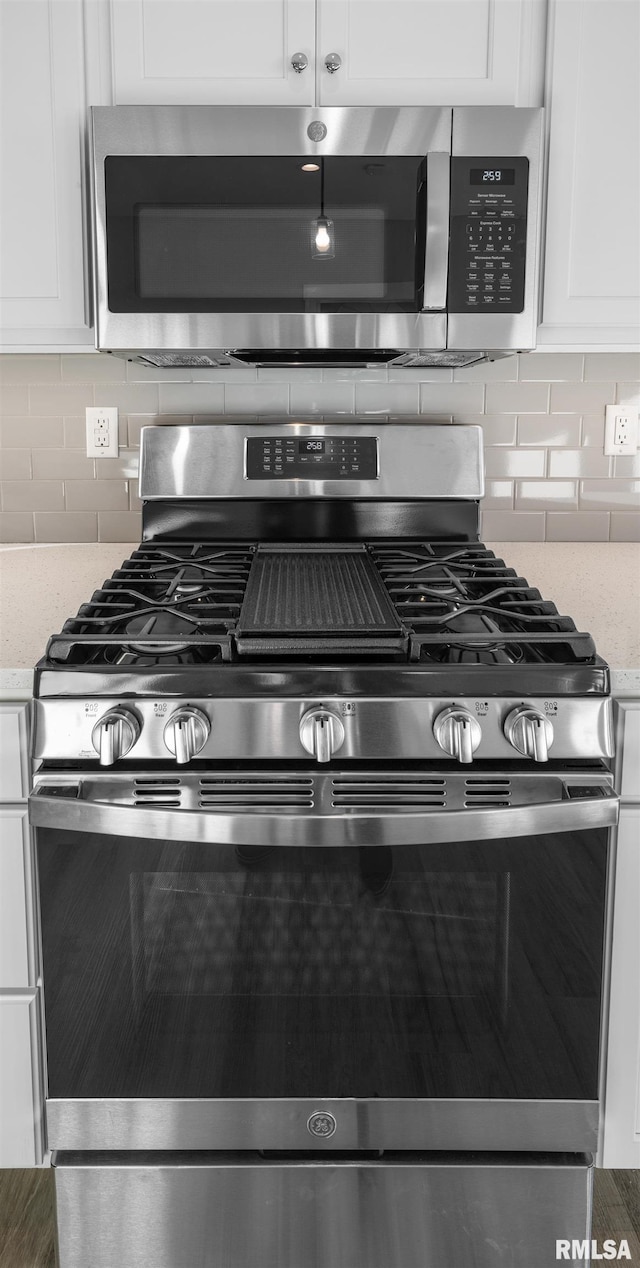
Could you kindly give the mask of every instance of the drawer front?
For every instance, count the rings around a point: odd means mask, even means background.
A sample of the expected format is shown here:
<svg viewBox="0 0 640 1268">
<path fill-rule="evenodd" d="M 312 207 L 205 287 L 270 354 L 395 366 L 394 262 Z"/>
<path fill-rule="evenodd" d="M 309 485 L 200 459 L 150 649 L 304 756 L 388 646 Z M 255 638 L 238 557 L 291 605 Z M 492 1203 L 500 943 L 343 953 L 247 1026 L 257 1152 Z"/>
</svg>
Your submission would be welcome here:
<svg viewBox="0 0 640 1268">
<path fill-rule="evenodd" d="M 0 989 L 34 986 L 36 981 L 34 886 L 30 835 L 26 806 L 0 807 Z"/>
<path fill-rule="evenodd" d="M 22 800 L 28 796 L 29 786 L 28 724 L 30 703 L 0 703 L 0 800 L 13 802 Z"/>
<path fill-rule="evenodd" d="M 640 800 L 640 700 L 618 701 L 618 742 L 621 747 L 618 774 L 618 788 L 623 799 L 635 801 Z"/>
<path fill-rule="evenodd" d="M 556 1164 L 550 1155 L 539 1165 L 505 1165 L 497 1156 L 475 1155 L 477 1160 L 439 1163 L 433 1154 L 423 1161 L 398 1157 L 386 1162 L 361 1163 L 355 1156 L 343 1163 L 294 1161 L 288 1164 L 248 1161 L 232 1154 L 227 1160 L 185 1155 L 177 1165 L 162 1155 L 156 1166 L 136 1164 L 136 1154 L 94 1164 L 91 1155 L 54 1154 L 60 1263 L 67 1268 L 111 1268 L 116 1264 L 135 1264 L 137 1268 L 174 1268 L 179 1265 L 219 1265 L 228 1268 L 398 1268 L 425 1268 L 429 1265 L 471 1265 L 475 1268 L 496 1268 L 497 1262 L 529 1268 L 555 1263 L 558 1239 L 582 1239 L 588 1223 L 592 1174 L 588 1165 Z M 573 1264 L 586 1266 L 582 1255 Z"/>
<path fill-rule="evenodd" d="M 33 1166 L 43 1162 L 42 1130 L 41 1055 L 39 1016 L 39 994 L 37 990 L 27 991 L 0 991 L 0 1167 L 20 1168 Z"/>
</svg>

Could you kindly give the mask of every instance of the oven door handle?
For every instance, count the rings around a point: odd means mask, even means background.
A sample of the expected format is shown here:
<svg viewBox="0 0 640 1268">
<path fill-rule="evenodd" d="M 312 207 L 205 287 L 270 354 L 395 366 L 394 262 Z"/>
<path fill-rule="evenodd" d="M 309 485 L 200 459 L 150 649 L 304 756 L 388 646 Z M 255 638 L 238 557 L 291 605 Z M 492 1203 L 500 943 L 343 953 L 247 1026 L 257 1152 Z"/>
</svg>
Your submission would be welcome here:
<svg viewBox="0 0 640 1268">
<path fill-rule="evenodd" d="M 360 813 L 351 811 L 326 814 L 285 812 L 223 812 L 212 810 L 171 808 L 163 805 L 124 805 L 84 795 L 82 781 L 68 785 L 40 783 L 29 797 L 29 819 L 33 826 L 66 831 L 217 845 L 298 846 L 418 845 L 531 836 L 613 826 L 618 822 L 619 798 L 610 786 L 600 785 L 597 795 L 573 797 L 521 805 L 413 812 Z"/>
</svg>

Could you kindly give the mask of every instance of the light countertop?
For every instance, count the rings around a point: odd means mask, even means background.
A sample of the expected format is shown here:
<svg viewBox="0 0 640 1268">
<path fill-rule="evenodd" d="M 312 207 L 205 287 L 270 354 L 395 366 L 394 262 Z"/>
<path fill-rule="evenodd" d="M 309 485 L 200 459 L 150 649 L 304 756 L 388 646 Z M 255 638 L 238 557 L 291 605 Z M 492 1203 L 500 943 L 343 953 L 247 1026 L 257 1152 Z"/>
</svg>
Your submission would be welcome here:
<svg viewBox="0 0 640 1268">
<path fill-rule="evenodd" d="M 598 651 L 613 669 L 613 685 L 616 692 L 640 695 L 640 543 L 486 543 L 501 558 L 558 607 L 560 612 L 572 617 L 578 629 L 591 632 Z M 129 555 L 139 543 L 89 544 L 0 546 L 0 689 L 5 696 L 31 694 L 31 667 L 42 656 L 49 636 L 60 628 Z"/>
</svg>

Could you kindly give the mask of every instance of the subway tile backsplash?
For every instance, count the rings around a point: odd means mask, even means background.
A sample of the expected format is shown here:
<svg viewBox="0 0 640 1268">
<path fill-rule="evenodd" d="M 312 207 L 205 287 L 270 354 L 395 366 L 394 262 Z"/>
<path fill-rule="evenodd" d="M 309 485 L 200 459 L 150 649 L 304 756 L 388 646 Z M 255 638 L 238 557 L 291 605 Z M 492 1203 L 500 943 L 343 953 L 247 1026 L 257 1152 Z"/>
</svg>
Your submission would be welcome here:
<svg viewBox="0 0 640 1268">
<path fill-rule="evenodd" d="M 137 481 L 140 428 L 150 423 L 210 422 L 220 416 L 234 421 L 338 414 L 346 422 L 353 413 L 400 416 L 420 413 L 428 421 L 482 424 L 484 431 L 487 483 L 482 529 L 486 540 L 623 541 L 640 539 L 640 458 L 608 458 L 603 455 L 605 404 L 640 402 L 640 357 L 626 353 L 542 353 L 524 355 L 454 371 L 403 369 L 321 369 L 155 370 L 101 354 L 0 356 L 0 540 L 6 542 L 137 541 L 141 534 Z M 86 459 L 84 409 L 89 405 L 116 405 L 120 410 L 118 460 Z"/>
</svg>

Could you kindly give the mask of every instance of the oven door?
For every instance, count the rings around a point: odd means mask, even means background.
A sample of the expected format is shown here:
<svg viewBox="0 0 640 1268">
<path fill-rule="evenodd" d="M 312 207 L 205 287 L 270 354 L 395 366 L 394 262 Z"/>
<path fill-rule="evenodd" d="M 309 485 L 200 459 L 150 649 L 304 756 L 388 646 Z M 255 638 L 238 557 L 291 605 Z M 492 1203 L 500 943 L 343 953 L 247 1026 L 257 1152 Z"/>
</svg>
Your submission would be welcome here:
<svg viewBox="0 0 640 1268">
<path fill-rule="evenodd" d="M 416 814 L 401 776 L 389 772 L 367 796 L 377 811 L 339 807 L 323 817 L 304 807 L 315 772 L 288 773 L 288 805 L 247 809 L 253 777 L 263 804 L 284 800 L 275 776 L 235 770 L 213 792 L 205 775 L 181 777 L 200 784 L 200 809 L 182 810 L 173 780 L 129 775 L 130 805 L 115 775 L 41 775 L 30 802 L 39 867 L 48 1065 L 48 1146 L 64 1150 L 593 1150 L 597 1141 L 599 1046 L 609 831 L 617 816 L 618 801 L 605 776 L 545 776 L 537 801 L 520 805 L 535 776 L 490 781 L 458 810 L 436 802 Z M 448 799 L 453 808 L 460 794 L 452 774 Z"/>
</svg>

